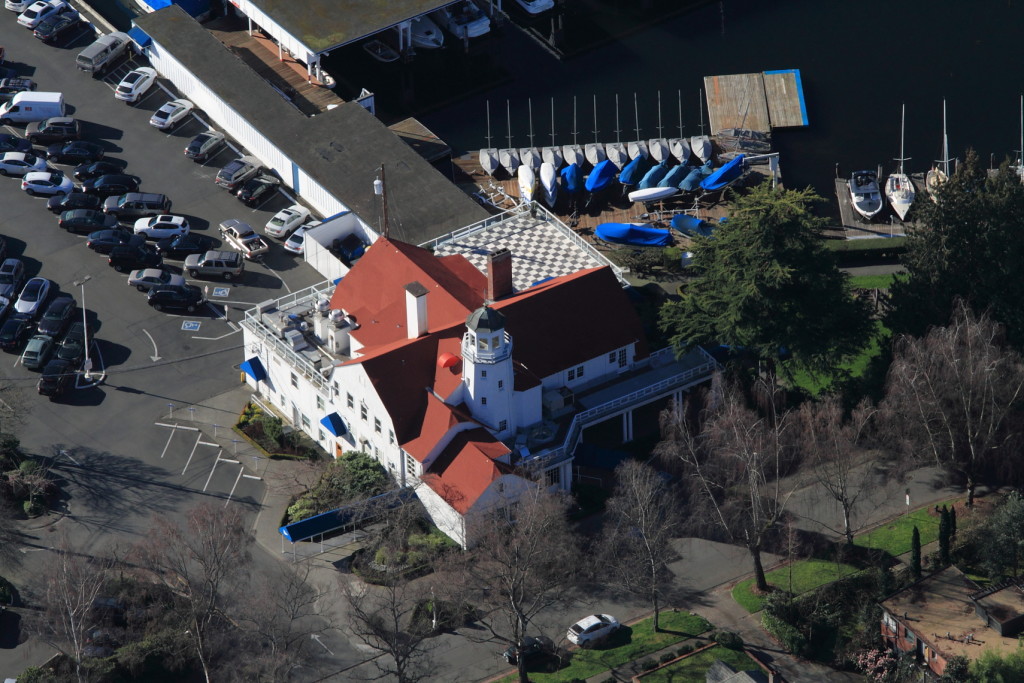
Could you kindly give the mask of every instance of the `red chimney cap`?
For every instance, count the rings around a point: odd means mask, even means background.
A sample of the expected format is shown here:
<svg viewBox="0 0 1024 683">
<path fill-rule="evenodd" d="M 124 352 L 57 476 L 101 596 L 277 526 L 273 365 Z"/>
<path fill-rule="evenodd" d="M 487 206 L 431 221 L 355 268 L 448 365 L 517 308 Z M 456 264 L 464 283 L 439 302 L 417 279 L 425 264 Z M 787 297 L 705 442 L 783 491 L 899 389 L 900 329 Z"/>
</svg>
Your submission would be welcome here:
<svg viewBox="0 0 1024 683">
<path fill-rule="evenodd" d="M 449 352 L 445 352 L 440 354 L 437 360 L 438 367 L 443 368 L 450 368 L 455 366 L 459 361 L 459 357 Z"/>
</svg>

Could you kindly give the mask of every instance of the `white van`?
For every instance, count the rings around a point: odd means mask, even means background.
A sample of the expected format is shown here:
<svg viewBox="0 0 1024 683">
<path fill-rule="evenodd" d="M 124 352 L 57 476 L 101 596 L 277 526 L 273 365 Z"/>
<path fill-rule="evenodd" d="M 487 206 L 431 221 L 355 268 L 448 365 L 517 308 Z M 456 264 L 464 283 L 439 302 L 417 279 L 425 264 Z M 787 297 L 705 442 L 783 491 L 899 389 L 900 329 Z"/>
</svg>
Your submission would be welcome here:
<svg viewBox="0 0 1024 683">
<path fill-rule="evenodd" d="M 11 100 L 0 106 L 0 124 L 37 122 L 48 118 L 64 116 L 66 112 L 63 94 L 58 92 L 35 92 L 27 91 L 15 94 Z"/>
<path fill-rule="evenodd" d="M 130 39 L 126 33 L 120 32 L 113 32 L 99 38 L 80 52 L 76 59 L 76 65 L 81 70 L 89 72 L 96 76 L 100 74 L 118 58 L 129 47 Z"/>
</svg>

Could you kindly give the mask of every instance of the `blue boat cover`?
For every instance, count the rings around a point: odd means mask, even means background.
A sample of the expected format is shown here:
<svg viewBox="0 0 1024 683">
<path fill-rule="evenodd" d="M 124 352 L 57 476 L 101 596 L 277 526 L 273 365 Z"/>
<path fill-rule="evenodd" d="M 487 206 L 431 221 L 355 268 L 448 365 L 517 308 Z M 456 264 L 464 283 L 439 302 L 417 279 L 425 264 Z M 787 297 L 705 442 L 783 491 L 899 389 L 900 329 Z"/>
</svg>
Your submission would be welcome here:
<svg viewBox="0 0 1024 683">
<path fill-rule="evenodd" d="M 563 182 L 567 191 L 574 194 L 580 192 L 583 188 L 583 180 L 582 171 L 578 164 L 574 163 L 561 170 L 560 174 L 563 179 Z"/>
<path fill-rule="evenodd" d="M 710 159 L 704 164 L 693 169 L 686 177 L 679 186 L 681 190 L 689 192 L 697 190 L 702 180 L 712 174 Z"/>
<path fill-rule="evenodd" d="M 642 179 L 638 185 L 638 189 L 645 189 L 657 187 L 658 184 L 669 171 L 668 163 L 668 159 L 666 159 L 652 168 Z"/>
<path fill-rule="evenodd" d="M 320 422 L 333 436 L 338 437 L 347 433 L 347 429 L 342 418 L 341 418 L 337 412 L 333 412 L 321 419 Z"/>
<path fill-rule="evenodd" d="M 587 177 L 585 185 L 586 190 L 592 193 L 598 192 L 606 187 L 614 180 L 618 170 L 617 166 L 609 159 L 605 159 L 595 165 L 591 173 Z"/>
<path fill-rule="evenodd" d="M 679 164 L 671 169 L 658 184 L 658 187 L 678 187 L 685 180 L 691 169 L 684 164 Z"/>
<path fill-rule="evenodd" d="M 598 237 L 606 241 L 637 246 L 666 246 L 672 244 L 672 239 L 668 230 L 650 227 L 649 224 L 619 223 L 604 223 L 597 226 L 595 232 Z"/>
<path fill-rule="evenodd" d="M 641 179 L 653 163 L 646 157 L 641 155 L 629 162 L 622 170 L 619 175 L 619 180 L 622 185 L 634 185 Z"/>
<path fill-rule="evenodd" d="M 267 373 L 259 358 L 254 356 L 243 362 L 240 366 L 241 369 L 254 380 L 258 382 L 263 381 L 267 378 Z"/>
<path fill-rule="evenodd" d="M 745 154 L 741 154 L 718 169 L 700 183 L 700 187 L 707 191 L 715 191 L 723 189 L 739 178 L 743 174 Z"/>
<path fill-rule="evenodd" d="M 688 236 L 696 236 L 710 237 L 714 228 L 714 226 L 698 218 L 685 214 L 680 214 L 673 217 L 670 224 L 672 228 Z"/>
</svg>

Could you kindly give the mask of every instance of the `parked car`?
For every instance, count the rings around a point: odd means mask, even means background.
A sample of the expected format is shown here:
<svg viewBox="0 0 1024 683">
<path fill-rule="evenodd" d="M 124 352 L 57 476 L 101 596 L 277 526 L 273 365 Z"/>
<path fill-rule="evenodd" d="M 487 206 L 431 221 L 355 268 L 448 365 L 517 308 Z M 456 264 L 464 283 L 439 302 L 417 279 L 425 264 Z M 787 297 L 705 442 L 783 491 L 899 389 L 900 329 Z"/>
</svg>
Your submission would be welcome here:
<svg viewBox="0 0 1024 683">
<path fill-rule="evenodd" d="M 190 313 L 194 312 L 206 302 L 203 292 L 200 288 L 192 285 L 185 284 L 178 286 L 166 285 L 151 289 L 146 299 L 150 306 L 159 311 L 166 310 L 184 310 Z"/>
<path fill-rule="evenodd" d="M 229 251 L 211 251 L 200 254 L 194 254 L 187 257 L 184 262 L 184 268 L 191 278 L 204 277 L 220 277 L 227 281 L 241 276 L 244 271 L 244 260 L 241 253 Z"/>
<path fill-rule="evenodd" d="M 137 236 L 127 229 L 121 228 L 115 228 L 113 229 L 103 229 L 89 234 L 86 244 L 89 248 L 99 254 L 109 254 L 114 247 L 129 244 L 136 246 L 141 246 L 145 244 L 145 240 L 144 236 Z"/>
<path fill-rule="evenodd" d="M 190 233 L 162 239 L 156 242 L 157 251 L 166 258 L 175 259 L 183 259 L 191 255 L 204 253 L 210 249 L 212 240 L 204 236 L 190 232 Z"/>
<path fill-rule="evenodd" d="M 25 139 L 9 133 L 2 133 L 0 136 L 0 153 L 13 152 L 30 152 L 33 150 L 32 143 Z"/>
<path fill-rule="evenodd" d="M 189 142 L 184 151 L 186 157 L 201 163 L 206 161 L 221 150 L 226 144 L 226 138 L 224 134 L 218 131 L 210 130 L 198 135 Z"/>
<path fill-rule="evenodd" d="M 248 206 L 255 206 L 270 198 L 280 185 L 281 180 L 271 175 L 262 173 L 245 182 L 237 192 L 238 199 Z"/>
<path fill-rule="evenodd" d="M 244 182 L 253 177 L 260 171 L 260 164 L 258 160 L 253 157 L 245 156 L 231 161 L 220 170 L 215 179 L 216 184 L 229 190 L 235 192 Z"/>
<path fill-rule="evenodd" d="M 77 368 L 84 357 L 85 345 L 88 339 L 87 335 L 88 331 L 84 323 L 80 320 L 72 323 L 64 337 L 61 341 L 56 351 L 56 358 L 70 363 Z"/>
<path fill-rule="evenodd" d="M 116 228 L 118 224 L 117 218 L 94 209 L 74 209 L 61 214 L 58 220 L 58 226 L 70 232 L 91 234 L 99 230 Z"/>
<path fill-rule="evenodd" d="M 141 179 L 135 176 L 124 174 L 108 174 L 83 181 L 81 190 L 87 193 L 108 197 L 116 195 L 121 195 L 138 191 Z"/>
<path fill-rule="evenodd" d="M 71 296 L 59 296 L 48 305 L 39 322 L 37 330 L 39 334 L 47 335 L 54 338 L 59 337 L 71 322 L 77 310 L 77 304 Z"/>
<path fill-rule="evenodd" d="M 283 246 L 286 250 L 299 255 L 303 254 L 303 249 L 305 233 L 309 230 L 319 225 L 321 221 L 312 221 L 302 225 L 293 232 L 291 236 L 284 242 Z"/>
<path fill-rule="evenodd" d="M 42 171 L 46 169 L 46 164 L 45 160 L 31 153 L 25 152 L 6 152 L 0 159 L 0 175 L 7 176 L 21 176 L 33 171 Z"/>
<path fill-rule="evenodd" d="M 75 365 L 63 359 L 56 358 L 46 363 L 37 385 L 37 390 L 40 395 L 48 396 L 51 400 L 55 400 L 63 395 L 67 390 L 75 376 Z"/>
<path fill-rule="evenodd" d="M 48 210 L 54 213 L 59 214 L 69 210 L 78 209 L 102 209 L 103 200 L 100 196 L 88 194 L 78 191 L 73 191 L 70 193 L 62 196 L 56 195 L 48 200 L 47 205 Z"/>
<path fill-rule="evenodd" d="M 269 251 L 269 243 L 254 231 L 250 225 L 237 219 L 227 219 L 219 225 L 220 234 L 224 242 L 241 253 L 246 258 L 251 259 L 259 256 Z"/>
<path fill-rule="evenodd" d="M 46 155 L 47 159 L 55 163 L 70 164 L 81 164 L 101 160 L 105 153 L 104 148 L 98 144 L 86 141 L 75 140 L 64 143 L 54 143 L 47 148 Z"/>
<path fill-rule="evenodd" d="M 139 218 L 134 225 L 134 234 L 144 234 L 149 239 L 160 239 L 189 233 L 190 228 L 186 217 L 163 214 L 149 218 Z"/>
<path fill-rule="evenodd" d="M 107 198 L 103 207 L 104 211 L 116 216 L 121 220 L 136 219 L 140 217 L 153 216 L 169 213 L 171 209 L 171 201 L 164 194 L 150 193 L 129 192 L 120 196 Z"/>
<path fill-rule="evenodd" d="M 0 324 L 7 319 L 8 315 L 12 312 L 13 308 L 12 303 L 9 299 L 0 297 Z"/>
<path fill-rule="evenodd" d="M 42 277 L 32 277 L 24 286 L 15 304 L 15 312 L 23 315 L 32 319 L 39 315 L 49 295 L 51 284 L 50 280 Z"/>
<path fill-rule="evenodd" d="M 27 28 L 33 29 L 44 20 L 50 17 L 63 13 L 75 12 L 64 0 L 39 0 L 31 5 L 23 12 L 19 16 L 17 21 L 21 25 Z"/>
<path fill-rule="evenodd" d="M 186 281 L 184 277 L 159 268 L 148 268 L 131 272 L 128 277 L 127 281 L 128 285 L 136 287 L 139 291 L 146 292 L 158 286 L 167 285 L 184 285 Z"/>
<path fill-rule="evenodd" d="M 116 99 L 124 101 L 130 104 L 137 102 L 155 83 L 157 75 L 156 71 L 150 67 L 139 67 L 128 73 L 120 82 L 116 88 L 114 94 Z"/>
<path fill-rule="evenodd" d="M 289 207 L 282 209 L 273 216 L 268 222 L 265 227 L 265 233 L 269 236 L 280 238 L 286 237 L 309 217 L 310 211 L 301 205 L 296 204 Z"/>
<path fill-rule="evenodd" d="M 150 125 L 160 130 L 168 130 L 187 117 L 194 110 L 194 105 L 187 99 L 179 98 L 166 103 L 157 110 L 151 117 L 149 121 Z"/>
<path fill-rule="evenodd" d="M 5 0 L 4 5 L 5 9 L 17 12 L 19 14 L 28 8 L 35 0 Z"/>
<path fill-rule="evenodd" d="M 46 144 L 76 140 L 80 139 L 81 133 L 81 126 L 79 121 L 71 117 L 63 116 L 59 117 L 53 117 L 40 121 L 32 122 L 27 125 L 25 137 L 33 144 Z"/>
<path fill-rule="evenodd" d="M 9 301 L 13 301 L 20 293 L 25 281 L 25 270 L 23 262 L 16 258 L 7 258 L 0 265 L 0 296 Z"/>
<path fill-rule="evenodd" d="M 602 642 L 619 629 L 620 625 L 616 618 L 606 614 L 595 614 L 584 618 L 572 625 L 567 632 L 567 639 L 571 642 L 585 648 Z"/>
<path fill-rule="evenodd" d="M 31 196 L 49 196 L 70 194 L 74 188 L 73 181 L 60 171 L 39 171 L 26 173 L 22 178 L 21 189 Z"/>
<path fill-rule="evenodd" d="M 63 13 L 48 17 L 39 23 L 34 30 L 34 36 L 45 43 L 56 43 L 62 38 L 80 27 L 80 16 L 76 13 Z"/>
<path fill-rule="evenodd" d="M 33 324 L 30 318 L 15 314 L 9 317 L 0 328 L 0 349 L 9 352 L 13 352 L 19 349 L 33 329 Z"/>
<path fill-rule="evenodd" d="M 49 336 L 41 334 L 36 334 L 30 338 L 21 357 L 22 363 L 26 369 L 33 370 L 40 370 L 46 363 L 53 352 L 55 344 L 53 338 Z"/>
<path fill-rule="evenodd" d="M 127 244 L 115 246 L 108 253 L 108 265 L 118 272 L 125 272 L 142 268 L 153 268 L 162 266 L 162 257 L 153 249 L 147 245 Z"/>
<path fill-rule="evenodd" d="M 553 654 L 555 650 L 554 644 L 549 638 L 542 636 L 537 637 L 528 637 L 524 638 L 521 648 L 514 644 L 509 646 L 502 654 L 507 663 L 511 665 L 516 665 L 520 657 L 527 661 L 540 657 L 540 656 Z"/>
<path fill-rule="evenodd" d="M 0 78 L 0 100 L 11 100 L 17 93 L 36 90 L 37 84 L 28 78 L 8 77 Z"/>
<path fill-rule="evenodd" d="M 119 160 L 103 160 L 84 163 L 77 165 L 72 174 L 76 180 L 82 181 L 108 174 L 121 174 L 126 166 L 126 162 Z"/>
</svg>

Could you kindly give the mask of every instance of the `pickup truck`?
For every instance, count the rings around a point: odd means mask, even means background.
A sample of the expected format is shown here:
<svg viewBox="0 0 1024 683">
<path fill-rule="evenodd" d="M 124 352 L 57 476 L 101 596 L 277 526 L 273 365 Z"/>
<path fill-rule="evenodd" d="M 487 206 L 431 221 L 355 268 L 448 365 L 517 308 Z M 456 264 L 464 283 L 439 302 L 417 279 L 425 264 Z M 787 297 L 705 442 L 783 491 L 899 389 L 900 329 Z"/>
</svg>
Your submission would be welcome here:
<svg viewBox="0 0 1024 683">
<path fill-rule="evenodd" d="M 227 219 L 220 224 L 220 234 L 222 239 L 233 248 L 238 251 L 247 259 L 253 259 L 260 256 L 269 250 L 269 244 L 246 223 L 236 219 Z"/>
<path fill-rule="evenodd" d="M 193 278 L 204 276 L 220 277 L 228 281 L 241 276 L 244 270 L 244 261 L 240 253 L 229 251 L 216 251 L 212 250 L 201 254 L 194 254 L 187 256 L 184 262 L 184 270 Z"/>
</svg>

